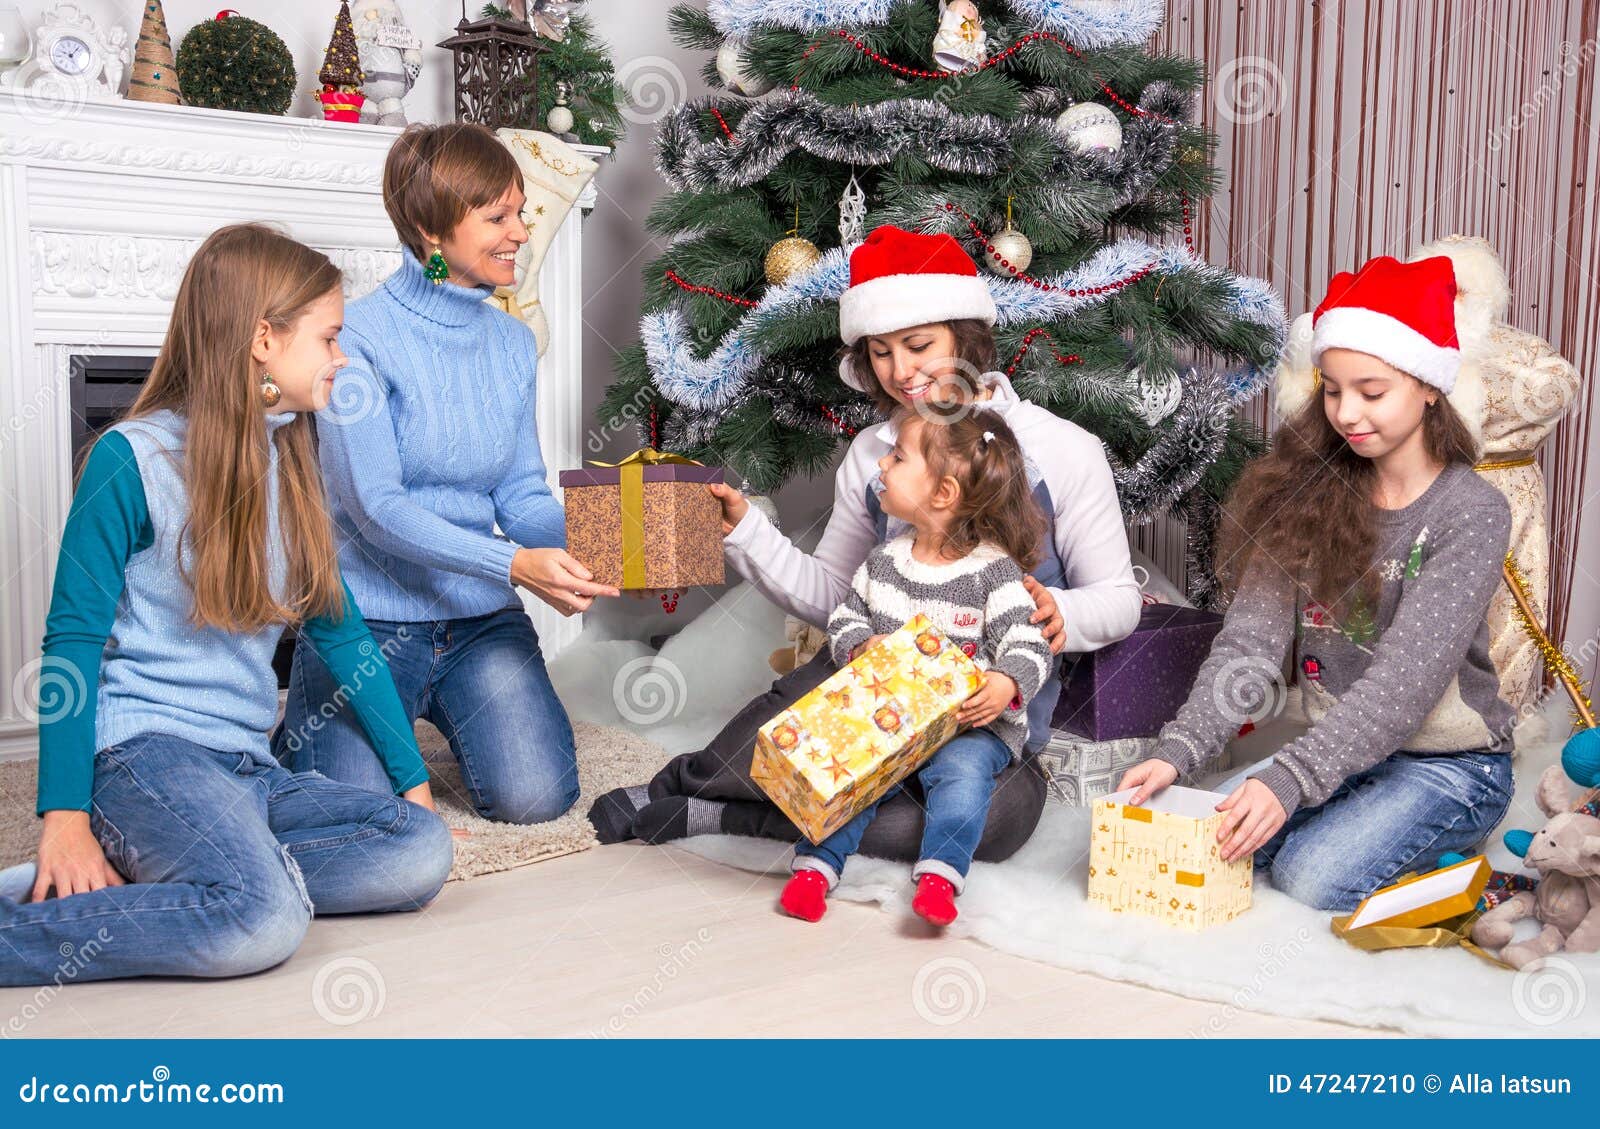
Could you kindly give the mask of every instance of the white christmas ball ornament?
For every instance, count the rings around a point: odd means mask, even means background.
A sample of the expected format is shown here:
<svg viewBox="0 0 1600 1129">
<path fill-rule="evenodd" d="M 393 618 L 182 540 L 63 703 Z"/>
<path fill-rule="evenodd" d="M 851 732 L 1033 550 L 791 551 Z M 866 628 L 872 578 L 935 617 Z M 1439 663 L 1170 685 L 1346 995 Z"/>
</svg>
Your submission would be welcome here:
<svg viewBox="0 0 1600 1129">
<path fill-rule="evenodd" d="M 747 72 L 743 41 L 729 38 L 718 49 L 716 60 L 717 71 L 726 88 L 733 93 L 753 98 L 759 97 L 770 91 L 774 85 L 771 81 Z"/>
<path fill-rule="evenodd" d="M 1120 121 L 1110 109 L 1097 103 L 1086 102 L 1073 105 L 1057 117 L 1056 125 L 1078 152 L 1100 151 L 1115 152 L 1122 147 L 1122 129 Z"/>
<path fill-rule="evenodd" d="M 1031 262 L 1033 253 L 1031 243 L 1025 235 L 1014 227 L 1008 226 L 992 236 L 990 241 L 992 249 L 984 257 L 986 266 L 995 274 L 1006 277 L 1025 271 Z"/>
<path fill-rule="evenodd" d="M 576 121 L 569 107 L 559 104 L 552 107 L 547 116 L 547 126 L 552 133 L 561 134 L 572 132 Z"/>
</svg>

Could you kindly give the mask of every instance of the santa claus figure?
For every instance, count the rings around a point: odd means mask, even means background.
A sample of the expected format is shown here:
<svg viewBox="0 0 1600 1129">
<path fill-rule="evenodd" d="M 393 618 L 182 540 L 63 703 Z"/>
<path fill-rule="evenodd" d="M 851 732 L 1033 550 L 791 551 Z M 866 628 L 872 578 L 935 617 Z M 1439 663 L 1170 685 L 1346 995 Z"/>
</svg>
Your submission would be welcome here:
<svg viewBox="0 0 1600 1129">
<path fill-rule="evenodd" d="M 361 121 L 371 124 L 403 127 L 407 122 L 402 102 L 415 83 L 421 68 L 421 40 L 410 28 L 395 0 L 358 0 L 353 6 L 353 20 L 361 67 L 365 76 L 362 91 L 367 100 L 361 109 Z"/>
</svg>

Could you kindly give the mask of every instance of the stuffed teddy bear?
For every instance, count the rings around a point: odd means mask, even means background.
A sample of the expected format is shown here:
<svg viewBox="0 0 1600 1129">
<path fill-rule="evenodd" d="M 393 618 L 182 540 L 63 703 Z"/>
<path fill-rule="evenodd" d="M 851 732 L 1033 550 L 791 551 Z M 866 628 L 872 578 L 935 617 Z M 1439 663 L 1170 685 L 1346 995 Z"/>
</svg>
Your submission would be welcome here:
<svg viewBox="0 0 1600 1129">
<path fill-rule="evenodd" d="M 1519 892 L 1483 914 L 1471 928 L 1472 941 L 1487 949 L 1501 948 L 1500 959 L 1515 968 L 1535 968 L 1544 957 L 1559 952 L 1592 952 L 1600 950 L 1600 817 L 1569 810 L 1572 802 L 1562 766 L 1553 764 L 1544 772 L 1537 790 L 1537 804 L 1550 820 L 1529 840 L 1523 861 L 1541 874 L 1536 890 Z M 1540 933 L 1531 939 L 1510 944 L 1515 922 L 1531 916 L 1544 926 Z"/>
</svg>

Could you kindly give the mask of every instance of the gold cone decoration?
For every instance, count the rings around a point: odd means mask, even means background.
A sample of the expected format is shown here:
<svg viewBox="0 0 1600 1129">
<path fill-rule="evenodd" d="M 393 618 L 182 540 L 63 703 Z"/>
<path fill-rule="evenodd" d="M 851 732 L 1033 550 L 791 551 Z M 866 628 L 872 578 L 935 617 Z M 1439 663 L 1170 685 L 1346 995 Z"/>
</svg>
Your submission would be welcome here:
<svg viewBox="0 0 1600 1129">
<path fill-rule="evenodd" d="M 160 0 L 144 0 L 144 8 L 127 95 L 129 100 L 175 105 L 180 104 L 178 77 L 169 33 Z"/>
</svg>

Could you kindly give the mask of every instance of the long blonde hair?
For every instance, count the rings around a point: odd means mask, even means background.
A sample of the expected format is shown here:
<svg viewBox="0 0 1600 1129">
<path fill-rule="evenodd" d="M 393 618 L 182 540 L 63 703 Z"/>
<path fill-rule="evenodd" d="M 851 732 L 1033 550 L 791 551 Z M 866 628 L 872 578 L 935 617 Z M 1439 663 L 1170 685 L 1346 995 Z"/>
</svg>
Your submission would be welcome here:
<svg viewBox="0 0 1600 1129">
<path fill-rule="evenodd" d="M 324 614 L 340 615 L 343 604 L 335 545 L 307 412 L 276 430 L 273 438 L 279 454 L 279 519 L 288 571 L 285 599 L 278 601 L 269 587 L 269 442 L 261 393 L 262 374 L 250 353 L 261 321 L 286 333 L 309 306 L 341 285 L 341 271 L 324 255 L 260 224 L 241 224 L 219 228 L 197 249 L 182 280 L 163 347 L 128 417 L 134 419 L 166 408 L 188 417 L 184 477 L 190 509 L 180 537 L 192 551 L 192 568 L 183 571 L 194 597 L 191 618 L 196 625 L 246 632 Z"/>
</svg>

